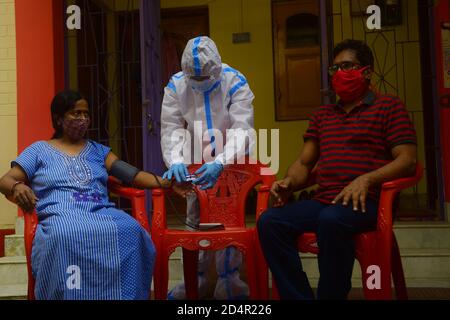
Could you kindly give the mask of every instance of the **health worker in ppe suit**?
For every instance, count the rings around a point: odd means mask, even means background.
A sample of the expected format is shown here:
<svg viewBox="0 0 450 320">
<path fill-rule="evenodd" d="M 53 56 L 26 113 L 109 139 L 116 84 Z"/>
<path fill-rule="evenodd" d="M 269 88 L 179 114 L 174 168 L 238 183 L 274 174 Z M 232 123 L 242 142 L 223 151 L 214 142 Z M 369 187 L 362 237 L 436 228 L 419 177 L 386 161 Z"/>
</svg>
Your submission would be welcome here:
<svg viewBox="0 0 450 320">
<path fill-rule="evenodd" d="M 221 62 L 221 58 L 214 42 L 206 36 L 202 36 L 189 40 L 183 54 L 181 63 L 182 71 L 172 77 L 165 89 L 161 115 L 161 143 L 164 161 L 169 169 L 163 176 L 169 180 L 173 178 L 180 182 L 186 181 L 188 175 L 187 164 L 196 163 L 205 163 L 196 173 L 198 177 L 192 182 L 201 186 L 201 189 L 209 189 L 213 187 L 223 170 L 224 165 L 232 163 L 240 155 L 249 154 L 255 142 L 244 139 L 241 131 L 227 131 L 228 129 L 253 130 L 253 103 L 254 96 L 245 78 L 240 72 Z M 215 252 L 216 268 L 218 279 L 214 293 L 215 299 L 246 299 L 249 294 L 248 286 L 239 277 L 239 268 L 242 262 L 242 255 L 235 247 L 229 247 Z M 198 276 L 199 298 L 205 297 L 208 285 L 207 281 L 208 271 L 214 252 L 210 251 L 200 251 Z M 187 226 L 198 226 L 200 218 L 198 203 L 195 193 L 187 195 Z M 168 299 L 186 299 L 184 282 L 169 291 Z M 200 144 L 200 154 L 195 153 L 195 143 Z M 183 130 L 189 134 L 175 134 Z M 220 143 L 218 136 L 223 139 Z"/>
</svg>

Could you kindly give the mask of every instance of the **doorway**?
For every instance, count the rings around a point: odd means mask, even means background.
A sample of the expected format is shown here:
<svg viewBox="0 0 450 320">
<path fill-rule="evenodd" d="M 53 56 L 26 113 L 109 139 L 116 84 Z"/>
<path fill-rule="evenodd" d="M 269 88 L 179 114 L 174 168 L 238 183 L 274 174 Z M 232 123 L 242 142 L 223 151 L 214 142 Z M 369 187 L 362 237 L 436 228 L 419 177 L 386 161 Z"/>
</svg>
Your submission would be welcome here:
<svg viewBox="0 0 450 320">
<path fill-rule="evenodd" d="M 135 1 L 123 0 L 120 6 L 112 2 L 97 0 L 67 0 L 66 5 L 77 4 L 81 10 L 82 22 L 81 29 L 70 31 L 65 28 L 66 81 L 66 87 L 77 90 L 86 98 L 89 103 L 91 115 L 91 126 L 88 132 L 89 138 L 112 148 L 113 152 L 123 160 L 139 168 L 143 167 L 142 139 L 141 82 L 139 7 L 136 7 Z"/>
<path fill-rule="evenodd" d="M 172 76 L 181 70 L 181 58 L 186 45 L 189 40 L 198 36 L 209 36 L 209 13 L 207 6 L 180 8 L 161 9 L 161 40 L 162 86 L 165 87 Z M 183 225 L 184 215 L 186 212 L 186 200 L 177 196 L 170 196 L 173 206 L 168 202 L 166 206 L 168 223 L 170 227 L 179 227 Z M 175 214 L 179 212 L 181 216 Z"/>
<path fill-rule="evenodd" d="M 189 40 L 202 35 L 209 36 L 209 14 L 207 5 L 202 7 L 177 8 L 161 9 L 161 24 L 162 76 L 163 86 L 167 84 L 171 76 L 181 70 L 181 60 L 184 49 Z"/>
<path fill-rule="evenodd" d="M 283 121 L 308 120 L 317 106 L 330 103 L 331 95 L 328 80 L 328 68 L 330 60 L 330 50 L 332 30 L 331 1 L 327 0 L 314 1 L 310 0 L 300 0 L 280 1 L 272 0 L 272 17 L 274 65 L 276 120 Z"/>
</svg>

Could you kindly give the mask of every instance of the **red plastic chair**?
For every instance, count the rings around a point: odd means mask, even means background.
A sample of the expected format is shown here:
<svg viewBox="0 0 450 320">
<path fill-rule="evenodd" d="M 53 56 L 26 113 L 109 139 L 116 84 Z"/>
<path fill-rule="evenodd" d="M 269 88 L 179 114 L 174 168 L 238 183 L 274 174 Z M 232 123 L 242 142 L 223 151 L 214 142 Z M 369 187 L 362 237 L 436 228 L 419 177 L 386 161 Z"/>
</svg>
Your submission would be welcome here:
<svg viewBox="0 0 450 320">
<path fill-rule="evenodd" d="M 132 215 L 141 225 L 148 232 L 150 232 L 150 228 L 145 209 L 145 191 L 122 186 L 118 180 L 112 177 L 109 177 L 108 182 L 108 188 L 109 192 L 123 198 L 131 200 L 132 211 Z M 31 213 L 23 213 L 24 219 L 24 237 L 28 278 L 28 300 L 34 300 L 35 298 L 34 292 L 35 284 L 35 280 L 32 274 L 31 261 L 32 245 L 38 223 L 38 218 L 36 212 L 34 211 Z"/>
<path fill-rule="evenodd" d="M 400 179 L 382 184 L 378 213 L 377 226 L 376 231 L 355 235 L 356 259 L 360 262 L 362 277 L 362 282 L 365 298 L 369 300 L 392 300 L 391 275 L 393 280 L 397 299 L 402 300 L 408 300 L 404 274 L 398 245 L 393 230 L 393 202 L 397 194 L 402 190 L 416 185 L 420 180 L 423 174 L 423 170 L 422 166 L 418 164 L 416 168 L 416 172 L 413 177 Z M 305 233 L 298 238 L 298 247 L 300 252 L 317 254 L 319 250 L 315 233 Z M 258 255 L 258 265 L 263 267 L 259 269 L 259 281 L 263 299 L 269 299 L 268 276 L 268 270 L 264 255 Z M 368 267 L 373 265 L 378 266 L 381 274 L 381 289 L 369 289 L 366 284 L 371 273 L 367 272 Z M 275 282 L 272 280 L 272 298 L 279 299 L 279 297 Z M 314 185 L 314 183 L 310 183 L 309 186 Z"/>
<path fill-rule="evenodd" d="M 260 164 L 252 165 L 248 164 L 227 165 L 213 188 L 205 191 L 195 188 L 200 204 L 200 221 L 204 223 L 210 222 L 221 223 L 225 226 L 225 230 L 207 231 L 191 231 L 167 229 L 165 201 L 165 190 L 158 189 L 152 190 L 153 204 L 152 235 L 157 254 L 154 276 L 155 299 L 167 299 L 169 270 L 168 265 L 169 258 L 178 246 L 183 248 L 183 261 L 186 295 L 188 299 L 198 299 L 197 280 L 198 250 L 213 250 L 222 249 L 232 245 L 240 250 L 246 258 L 247 273 L 251 299 L 259 299 L 255 260 L 256 256 L 255 252 L 258 248 L 255 237 L 255 228 L 249 228 L 245 226 L 245 202 L 248 194 L 256 185 L 260 185 L 258 189 L 256 216 L 266 210 L 268 206 L 270 187 L 275 180 L 275 176 L 260 176 L 260 170 L 265 167 Z M 196 172 L 200 165 L 194 165 L 189 168 L 190 173 Z"/>
</svg>

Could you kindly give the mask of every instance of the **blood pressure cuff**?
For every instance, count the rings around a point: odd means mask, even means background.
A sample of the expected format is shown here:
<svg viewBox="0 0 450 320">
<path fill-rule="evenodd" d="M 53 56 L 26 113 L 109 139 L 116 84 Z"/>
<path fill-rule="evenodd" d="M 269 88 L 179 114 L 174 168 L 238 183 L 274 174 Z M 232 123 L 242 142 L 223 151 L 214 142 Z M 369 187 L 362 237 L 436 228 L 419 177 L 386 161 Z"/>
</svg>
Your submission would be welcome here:
<svg viewBox="0 0 450 320">
<path fill-rule="evenodd" d="M 123 183 L 127 185 L 132 185 L 132 183 L 135 177 L 141 170 L 121 160 L 116 160 L 112 165 L 109 174 L 118 179 Z"/>
</svg>

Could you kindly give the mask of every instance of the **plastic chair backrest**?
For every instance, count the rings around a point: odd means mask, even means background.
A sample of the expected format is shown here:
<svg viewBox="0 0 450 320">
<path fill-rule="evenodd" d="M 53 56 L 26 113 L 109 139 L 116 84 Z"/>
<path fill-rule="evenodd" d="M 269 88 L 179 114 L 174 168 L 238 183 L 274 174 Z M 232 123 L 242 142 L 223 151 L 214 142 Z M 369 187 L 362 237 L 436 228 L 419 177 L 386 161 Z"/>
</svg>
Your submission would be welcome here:
<svg viewBox="0 0 450 320">
<path fill-rule="evenodd" d="M 261 169 L 265 168 L 267 170 L 266 166 L 259 163 L 255 164 L 241 164 L 227 165 L 213 188 L 205 191 L 195 188 L 200 204 L 200 222 L 210 222 L 221 223 L 226 227 L 245 227 L 245 213 L 247 196 L 257 185 L 270 187 L 275 180 L 275 175 L 261 175 Z M 190 173 L 195 172 L 201 165 L 194 165 L 189 168 Z"/>
</svg>

